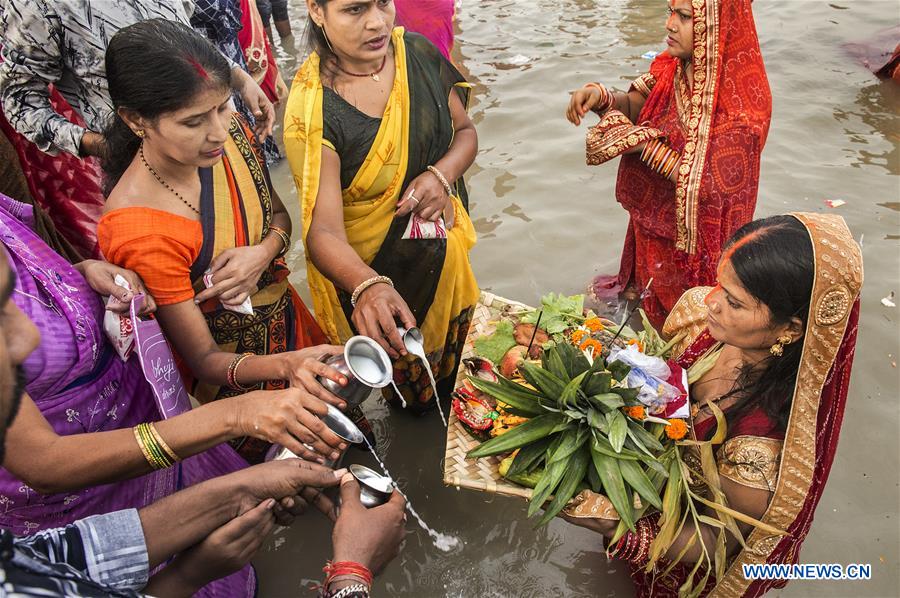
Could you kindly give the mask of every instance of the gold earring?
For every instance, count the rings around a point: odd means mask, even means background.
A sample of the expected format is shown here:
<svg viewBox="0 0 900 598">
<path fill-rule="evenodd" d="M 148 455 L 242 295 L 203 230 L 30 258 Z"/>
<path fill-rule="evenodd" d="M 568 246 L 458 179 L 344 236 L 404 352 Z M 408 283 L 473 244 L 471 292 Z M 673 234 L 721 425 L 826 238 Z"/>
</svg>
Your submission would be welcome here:
<svg viewBox="0 0 900 598">
<path fill-rule="evenodd" d="M 777 342 L 770 348 L 770 352 L 773 356 L 777 357 L 781 357 L 783 355 L 784 347 L 785 346 L 791 343 L 791 337 L 787 335 L 782 336 L 778 337 Z"/>
<path fill-rule="evenodd" d="M 331 45 L 327 35 L 324 29 L 324 24 L 318 24 L 319 27 L 325 40 L 326 44 L 333 55 L 335 52 L 332 46 Z"/>
<path fill-rule="evenodd" d="M 139 129 L 135 131 L 134 130 L 135 135 L 140 138 L 143 139 L 145 136 L 145 132 L 143 129 Z"/>
</svg>

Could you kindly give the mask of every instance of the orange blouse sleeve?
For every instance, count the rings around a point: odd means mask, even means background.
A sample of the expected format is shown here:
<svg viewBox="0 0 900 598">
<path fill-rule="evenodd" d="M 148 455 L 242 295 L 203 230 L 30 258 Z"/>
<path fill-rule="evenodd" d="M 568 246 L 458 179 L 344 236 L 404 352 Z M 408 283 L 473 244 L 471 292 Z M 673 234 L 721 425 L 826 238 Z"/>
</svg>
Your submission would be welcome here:
<svg viewBox="0 0 900 598">
<path fill-rule="evenodd" d="M 171 305 L 194 298 L 190 270 L 192 265 L 199 255 L 202 243 L 201 223 L 159 210 L 135 207 L 113 210 L 102 217 L 98 224 L 98 240 L 101 251 L 109 262 L 137 273 L 158 305 Z"/>
</svg>

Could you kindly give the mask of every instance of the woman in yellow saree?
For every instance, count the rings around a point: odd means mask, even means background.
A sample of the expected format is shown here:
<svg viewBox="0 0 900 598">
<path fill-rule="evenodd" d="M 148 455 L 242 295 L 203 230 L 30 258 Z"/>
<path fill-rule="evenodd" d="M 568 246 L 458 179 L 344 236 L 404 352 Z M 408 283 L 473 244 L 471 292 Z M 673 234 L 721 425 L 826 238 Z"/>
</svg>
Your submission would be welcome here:
<svg viewBox="0 0 900 598">
<path fill-rule="evenodd" d="M 424 336 L 426 353 L 441 397 L 450 394 L 472 311 L 479 293 L 467 254 L 476 241 L 462 175 L 474 160 L 478 137 L 465 111 L 469 87 L 456 69 L 424 37 L 394 27 L 394 6 L 389 0 L 361 4 L 347 0 L 308 0 L 312 53 L 295 78 L 285 114 L 285 147 L 301 200 L 309 282 L 316 318 L 331 341 L 341 341 L 357 332 L 378 340 L 395 360 L 395 382 L 405 404 L 417 411 L 430 405 L 434 393 L 422 361 L 407 353 L 397 330 L 397 318 L 404 328 L 418 324 Z M 396 394 L 389 388 L 385 398 L 396 402 Z"/>
</svg>

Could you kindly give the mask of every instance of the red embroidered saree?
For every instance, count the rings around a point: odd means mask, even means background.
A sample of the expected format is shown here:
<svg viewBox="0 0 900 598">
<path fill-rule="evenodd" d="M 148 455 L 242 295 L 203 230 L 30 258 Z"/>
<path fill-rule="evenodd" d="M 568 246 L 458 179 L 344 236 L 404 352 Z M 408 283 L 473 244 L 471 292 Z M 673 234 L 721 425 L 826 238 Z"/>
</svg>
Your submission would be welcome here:
<svg viewBox="0 0 900 598">
<path fill-rule="evenodd" d="M 686 289 L 714 283 L 722 246 L 738 228 L 752 219 L 758 190 L 760 158 L 771 118 L 771 96 L 750 6 L 750 0 L 693 0 L 694 28 L 694 86 L 690 88 L 681 61 L 663 53 L 655 59 L 649 71 L 632 86 L 648 96 L 636 123 L 662 131 L 668 145 L 682 155 L 676 184 L 649 169 L 635 153 L 621 156 L 615 197 L 631 214 L 617 283 L 622 289 L 630 285 L 643 289 L 652 277 L 654 281 L 643 307 L 654 324 L 658 327 Z M 600 278 L 594 288 L 614 286 Z"/>
<path fill-rule="evenodd" d="M 842 218 L 832 215 L 792 214 L 807 227 L 815 250 L 816 268 L 802 355 L 792 399 L 788 425 L 783 434 L 773 428 L 771 420 L 761 411 L 751 411 L 732 425 L 728 436 L 749 435 L 783 439 L 773 497 L 761 521 L 788 533 L 780 537 L 757 529 L 745 538 L 748 547 L 737 554 L 726 568 L 722 579 L 710 579 L 701 595 L 721 597 L 756 597 L 786 584 L 784 580 L 748 580 L 743 577 L 742 564 L 792 564 L 798 562 L 800 549 L 810 529 L 816 507 L 822 495 L 835 455 L 845 407 L 858 330 L 859 294 L 863 277 L 861 252 Z M 707 290 L 695 289 L 686 294 L 673 311 L 666 325 L 666 330 L 689 329 L 689 344 L 676 361 L 683 367 L 689 367 L 716 344 L 702 323 L 705 317 L 698 309 Z M 691 569 L 680 564 L 664 577 L 646 573 L 642 565 L 629 563 L 637 597 L 675 598 Z M 712 433 L 712 421 L 708 420 L 693 430 L 699 439 Z M 689 297 L 694 292 L 702 292 L 700 297 Z"/>
</svg>

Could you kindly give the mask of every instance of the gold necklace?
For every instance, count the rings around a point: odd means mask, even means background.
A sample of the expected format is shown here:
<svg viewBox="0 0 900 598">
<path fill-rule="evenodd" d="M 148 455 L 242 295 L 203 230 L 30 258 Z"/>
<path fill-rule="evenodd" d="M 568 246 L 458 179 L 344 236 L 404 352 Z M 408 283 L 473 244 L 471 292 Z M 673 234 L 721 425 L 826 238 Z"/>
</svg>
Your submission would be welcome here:
<svg viewBox="0 0 900 598">
<path fill-rule="evenodd" d="M 172 193 L 183 203 L 194 212 L 199 216 L 201 212 L 190 203 L 184 199 L 184 197 L 162 179 L 155 169 L 152 168 L 146 160 L 143 151 L 143 142 L 142 142 L 139 149 L 140 157 L 144 165 L 156 179 L 157 181 Z"/>
</svg>

